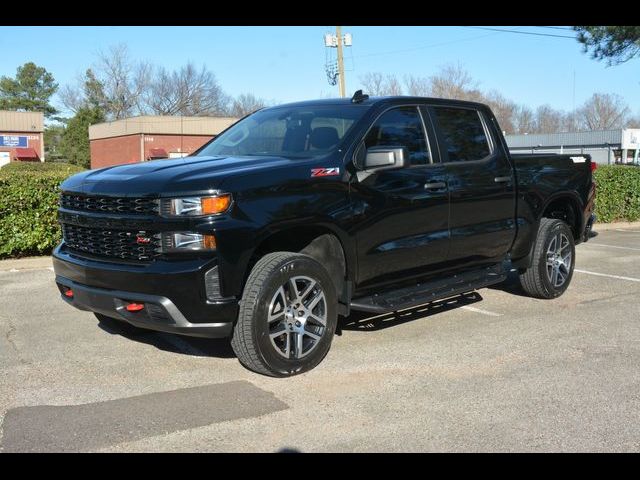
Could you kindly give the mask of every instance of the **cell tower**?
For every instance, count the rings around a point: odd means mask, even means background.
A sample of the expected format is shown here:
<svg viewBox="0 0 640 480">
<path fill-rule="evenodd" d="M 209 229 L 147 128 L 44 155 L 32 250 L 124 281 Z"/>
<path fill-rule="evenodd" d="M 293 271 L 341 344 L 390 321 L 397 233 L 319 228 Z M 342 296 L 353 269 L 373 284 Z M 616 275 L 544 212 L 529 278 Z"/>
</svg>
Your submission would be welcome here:
<svg viewBox="0 0 640 480">
<path fill-rule="evenodd" d="M 345 97 L 346 93 L 345 86 L 343 47 L 352 47 L 352 35 L 348 33 L 343 35 L 340 26 L 336 26 L 336 34 L 326 33 L 324 36 L 325 47 L 330 49 L 326 50 L 325 61 L 325 67 L 328 83 L 333 86 L 339 83 L 339 91 L 341 97 Z M 333 48 L 335 48 L 337 53 L 337 57 L 334 61 L 333 54 Z"/>
</svg>

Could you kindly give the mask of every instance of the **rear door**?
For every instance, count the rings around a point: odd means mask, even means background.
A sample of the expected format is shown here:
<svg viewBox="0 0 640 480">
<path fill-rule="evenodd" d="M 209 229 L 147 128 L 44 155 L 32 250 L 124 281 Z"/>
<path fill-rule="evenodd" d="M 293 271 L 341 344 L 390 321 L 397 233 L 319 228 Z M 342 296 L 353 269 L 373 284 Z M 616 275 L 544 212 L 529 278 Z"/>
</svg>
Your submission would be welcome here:
<svg viewBox="0 0 640 480">
<path fill-rule="evenodd" d="M 410 167 L 394 170 L 383 170 L 373 173 L 365 179 L 352 185 L 352 197 L 355 210 L 360 213 L 356 231 L 358 251 L 358 284 L 392 282 L 398 278 L 406 278 L 413 274 L 419 275 L 426 270 L 437 269 L 446 259 L 449 240 L 448 223 L 448 194 L 445 171 L 438 161 L 431 124 L 425 122 L 418 105 L 391 107 L 379 116 L 370 127 L 364 138 L 364 146 L 368 148 L 378 146 L 402 146 L 407 148 L 410 159 Z"/>
<path fill-rule="evenodd" d="M 480 109 L 448 105 L 444 106 L 430 106 L 428 110 L 435 127 L 442 160 L 447 176 L 450 201 L 450 243 L 448 258 L 454 268 L 492 263 L 501 259 L 508 253 L 516 233 L 515 214 L 515 180 L 509 159 L 499 143 L 488 119 Z"/>
</svg>

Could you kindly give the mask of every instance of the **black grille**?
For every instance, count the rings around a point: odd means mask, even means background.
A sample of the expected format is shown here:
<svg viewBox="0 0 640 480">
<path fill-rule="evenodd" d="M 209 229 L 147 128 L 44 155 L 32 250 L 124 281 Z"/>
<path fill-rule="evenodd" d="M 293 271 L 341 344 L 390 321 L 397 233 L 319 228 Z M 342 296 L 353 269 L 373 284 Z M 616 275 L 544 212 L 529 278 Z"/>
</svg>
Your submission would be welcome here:
<svg viewBox="0 0 640 480">
<path fill-rule="evenodd" d="M 98 196 L 88 196 L 63 193 L 60 198 L 60 204 L 62 208 L 72 210 L 106 213 L 148 215 L 156 215 L 159 213 L 158 200 L 145 198 L 125 198 Z"/>
<path fill-rule="evenodd" d="M 130 231 L 87 228 L 70 224 L 63 224 L 62 227 L 64 240 L 68 248 L 96 256 L 127 260 L 145 261 L 151 260 L 159 255 L 160 243 L 160 234 L 152 232 Z"/>
</svg>

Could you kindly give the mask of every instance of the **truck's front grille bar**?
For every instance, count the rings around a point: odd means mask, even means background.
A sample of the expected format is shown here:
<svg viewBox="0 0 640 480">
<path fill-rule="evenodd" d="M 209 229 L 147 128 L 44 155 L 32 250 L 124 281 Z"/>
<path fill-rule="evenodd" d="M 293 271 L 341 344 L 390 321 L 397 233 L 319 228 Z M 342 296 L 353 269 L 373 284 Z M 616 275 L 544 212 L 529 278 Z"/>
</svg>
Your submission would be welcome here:
<svg viewBox="0 0 640 480">
<path fill-rule="evenodd" d="M 90 228 L 69 224 L 63 224 L 62 228 L 64 241 L 69 249 L 101 257 L 126 260 L 149 261 L 160 255 L 160 234 L 146 231 L 128 231 Z"/>
<path fill-rule="evenodd" d="M 130 215 L 159 215 L 159 203 L 158 199 L 144 198 L 111 197 L 101 196 L 82 195 L 67 193 L 62 193 L 60 197 L 60 206 L 69 210 Z"/>
</svg>

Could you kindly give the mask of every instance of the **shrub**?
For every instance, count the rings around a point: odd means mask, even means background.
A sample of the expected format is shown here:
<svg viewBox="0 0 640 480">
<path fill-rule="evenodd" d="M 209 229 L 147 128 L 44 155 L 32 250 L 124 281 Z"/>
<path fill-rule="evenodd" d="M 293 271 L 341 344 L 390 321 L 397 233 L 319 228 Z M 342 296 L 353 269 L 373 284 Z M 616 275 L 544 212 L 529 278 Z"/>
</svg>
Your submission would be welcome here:
<svg viewBox="0 0 640 480">
<path fill-rule="evenodd" d="M 49 254 L 62 238 L 57 218 L 59 187 L 60 183 L 71 175 L 84 169 L 73 165 L 57 163 L 31 163 L 13 162 L 0 169 L 0 258 L 45 254 Z"/>
<path fill-rule="evenodd" d="M 607 165 L 598 167 L 594 173 L 594 179 L 597 184 L 596 193 L 595 212 L 599 222 L 607 223 L 617 221 L 633 221 L 640 220 L 640 170 L 637 166 Z"/>
</svg>

